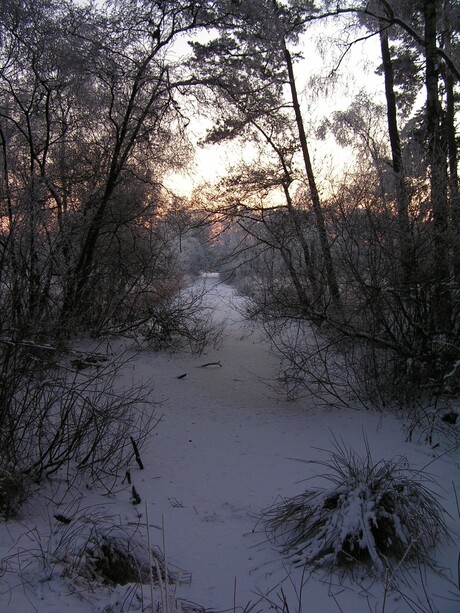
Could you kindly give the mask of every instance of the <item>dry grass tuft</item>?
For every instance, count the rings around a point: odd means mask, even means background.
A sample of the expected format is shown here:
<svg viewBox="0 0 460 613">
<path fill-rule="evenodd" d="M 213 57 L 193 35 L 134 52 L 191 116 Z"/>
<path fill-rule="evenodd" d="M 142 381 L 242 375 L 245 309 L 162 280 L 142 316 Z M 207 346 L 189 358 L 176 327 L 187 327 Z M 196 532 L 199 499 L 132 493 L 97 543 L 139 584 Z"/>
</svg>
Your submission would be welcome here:
<svg viewBox="0 0 460 613">
<path fill-rule="evenodd" d="M 432 480 L 426 473 L 410 469 L 405 458 L 374 462 L 368 446 L 364 458 L 335 440 L 335 448 L 329 460 L 315 463 L 328 468 L 321 476 L 333 485 L 328 488 L 312 488 L 294 497 L 282 500 L 264 512 L 261 520 L 270 539 L 282 543 L 284 553 L 294 558 L 296 562 L 345 571 L 364 567 L 373 575 L 383 576 L 387 570 L 408 560 L 432 565 L 431 551 L 440 540 L 450 538 L 443 516 L 443 508 L 427 485 Z"/>
</svg>

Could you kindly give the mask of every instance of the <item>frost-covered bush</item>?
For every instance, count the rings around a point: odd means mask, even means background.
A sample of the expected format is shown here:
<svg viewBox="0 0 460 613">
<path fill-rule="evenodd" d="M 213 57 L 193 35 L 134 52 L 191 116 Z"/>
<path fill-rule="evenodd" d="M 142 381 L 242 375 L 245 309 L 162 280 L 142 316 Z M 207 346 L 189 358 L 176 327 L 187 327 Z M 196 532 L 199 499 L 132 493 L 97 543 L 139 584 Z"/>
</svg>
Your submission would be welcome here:
<svg viewBox="0 0 460 613">
<path fill-rule="evenodd" d="M 460 415 L 458 403 L 449 399 L 436 398 L 430 405 L 414 407 L 409 413 L 406 428 L 406 437 L 408 441 L 417 441 L 420 443 L 427 444 L 434 448 L 441 444 L 446 448 L 457 449 L 460 445 Z"/>
<path fill-rule="evenodd" d="M 443 508 L 426 484 L 430 479 L 425 473 L 409 469 L 406 458 L 373 462 L 369 449 L 363 457 L 336 442 L 335 449 L 328 461 L 316 462 L 328 470 L 321 476 L 331 483 L 332 487 L 312 488 L 292 498 L 284 499 L 266 511 L 262 519 L 269 537 L 283 544 L 284 552 L 294 558 L 296 562 L 334 569 L 353 571 L 356 567 L 367 568 L 371 574 L 382 576 L 386 570 L 399 563 L 412 560 L 428 564 L 432 562 L 430 551 L 443 539 L 448 537 L 448 531 L 443 518 Z"/>
<path fill-rule="evenodd" d="M 146 344 L 156 350 L 166 349 L 179 350 L 187 346 L 194 353 L 201 354 L 208 345 L 218 346 L 221 340 L 223 332 L 223 324 L 214 321 L 213 317 L 214 305 L 207 300 L 208 288 L 201 280 L 178 293 L 169 300 L 162 302 L 158 308 L 153 308 L 148 319 L 144 324 L 138 327 L 137 332 L 143 336 Z"/>
<path fill-rule="evenodd" d="M 7 518 L 13 516 L 25 498 L 28 484 L 40 482 L 62 469 L 66 470 L 66 478 L 78 475 L 110 492 L 133 457 L 132 438 L 140 448 L 157 422 L 149 397 L 150 390 L 139 385 L 127 388 L 117 381 L 125 365 L 125 360 L 96 359 L 93 354 L 60 366 L 41 357 L 38 361 L 25 343 L 11 342 L 0 347 L 0 449 L 0 516 Z"/>
</svg>

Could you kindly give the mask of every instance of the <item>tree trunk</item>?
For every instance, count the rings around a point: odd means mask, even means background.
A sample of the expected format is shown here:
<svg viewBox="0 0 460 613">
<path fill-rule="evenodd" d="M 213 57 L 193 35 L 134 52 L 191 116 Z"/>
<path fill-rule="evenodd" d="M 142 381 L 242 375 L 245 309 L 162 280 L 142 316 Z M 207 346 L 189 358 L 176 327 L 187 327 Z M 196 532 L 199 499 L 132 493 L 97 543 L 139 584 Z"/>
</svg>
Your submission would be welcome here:
<svg viewBox="0 0 460 613">
<path fill-rule="evenodd" d="M 449 263 L 449 224 L 447 186 L 447 153 L 441 129 L 441 107 L 439 99 L 438 82 L 437 31 L 437 23 L 436 0 L 425 0 L 423 5 L 425 25 L 425 51 L 426 65 L 425 82 L 427 95 L 426 108 L 427 139 L 430 173 L 430 184 L 433 225 L 433 257 L 434 261 L 433 272 L 434 294 L 434 324 L 436 333 L 444 333 L 449 332 L 452 314 L 452 302 L 449 281 L 450 268 Z"/>
<path fill-rule="evenodd" d="M 106 188 L 104 195 L 97 207 L 84 241 L 79 257 L 74 270 L 71 275 L 69 282 L 65 291 L 61 315 L 61 323 L 66 322 L 68 318 L 74 316 L 80 311 L 84 305 L 84 300 L 93 262 L 95 251 L 100 234 L 106 208 L 112 191 Z"/>
<path fill-rule="evenodd" d="M 291 54 L 283 40 L 283 50 L 287 69 L 292 100 L 303 158 L 309 184 L 311 196 L 321 248 L 326 270 L 327 281 L 333 305 L 340 311 L 341 307 L 340 293 L 328 238 L 326 228 L 323 210 L 318 191 L 309 153 L 309 149 L 299 102 Z"/>
<path fill-rule="evenodd" d="M 388 30 L 384 23 L 381 23 L 380 38 L 382 61 L 384 74 L 388 129 L 392 156 L 392 165 L 395 177 L 399 234 L 398 238 L 402 272 L 402 284 L 407 288 L 411 286 L 414 276 L 414 264 L 412 240 L 408 210 L 409 200 L 407 187 L 402 158 L 400 135 L 398 126 L 396 98 L 394 88 L 394 75 L 388 39 Z"/>
<path fill-rule="evenodd" d="M 303 231 L 302 225 L 299 221 L 297 213 L 294 208 L 288 185 L 286 181 L 283 185 L 283 189 L 287 205 L 288 212 L 295 228 L 296 234 L 302 249 L 303 259 L 305 265 L 306 275 L 310 284 L 313 301 L 317 299 L 321 296 L 318 291 L 318 286 L 309 247 Z"/>
<path fill-rule="evenodd" d="M 460 281 L 460 199 L 459 188 L 458 165 L 458 156 L 457 137 L 455 127 L 454 85 L 454 80 L 448 68 L 446 68 L 445 82 L 446 94 L 446 115 L 445 119 L 448 151 L 449 179 L 449 190 L 450 206 L 452 222 L 452 231 L 453 261 L 454 273 L 458 283 Z"/>
<path fill-rule="evenodd" d="M 458 168 L 458 152 L 456 128 L 455 105 L 455 79 L 448 65 L 444 65 L 443 76 L 445 89 L 446 103 L 446 109 L 444 121 L 447 145 L 449 180 L 449 184 L 448 188 L 450 201 L 451 226 L 451 236 L 453 255 L 453 264 L 454 274 L 458 284 L 460 281 L 460 202 Z M 450 3 L 446 0 L 444 4 L 443 27 L 443 41 L 446 52 L 451 56 L 452 50 L 451 36 L 452 28 Z"/>
</svg>

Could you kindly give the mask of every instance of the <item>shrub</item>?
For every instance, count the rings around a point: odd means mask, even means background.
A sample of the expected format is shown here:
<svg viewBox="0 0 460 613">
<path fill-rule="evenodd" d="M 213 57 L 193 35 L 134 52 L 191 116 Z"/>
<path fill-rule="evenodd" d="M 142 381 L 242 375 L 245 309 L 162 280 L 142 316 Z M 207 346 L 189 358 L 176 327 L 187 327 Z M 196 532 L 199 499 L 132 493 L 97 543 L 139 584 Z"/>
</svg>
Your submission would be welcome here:
<svg viewBox="0 0 460 613">
<path fill-rule="evenodd" d="M 426 484 L 430 479 L 426 473 L 410 469 L 405 458 L 373 462 L 368 446 L 364 458 L 335 441 L 335 450 L 328 461 L 316 463 L 329 469 L 322 476 L 333 485 L 328 488 L 312 488 L 292 498 L 284 499 L 264 512 L 262 520 L 269 537 L 277 541 L 282 540 L 284 552 L 294 558 L 296 562 L 352 572 L 358 567 L 364 567 L 373 575 L 382 576 L 391 566 L 411 560 L 432 565 L 431 551 L 441 539 L 449 537 L 441 505 Z"/>
<path fill-rule="evenodd" d="M 224 325 L 213 320 L 214 306 L 208 299 L 208 288 L 202 282 L 198 282 L 165 300 L 159 302 L 149 310 L 149 316 L 147 320 L 136 328 L 136 332 L 144 338 L 147 345 L 155 350 L 169 349 L 178 350 L 189 348 L 192 352 L 200 355 L 208 345 L 217 346 L 221 343 Z"/>
<path fill-rule="evenodd" d="M 119 475 L 124 473 L 133 454 L 132 437 L 140 447 L 156 423 L 148 396 L 149 390 L 136 386 L 123 390 L 116 380 L 127 361 L 88 362 L 89 368 L 82 371 L 81 367 L 51 364 L 46 361 L 33 361 L 27 347 L 20 343 L 9 343 L 0 354 L 0 380 L 4 383 L 0 387 L 0 468 L 0 513 L 5 517 L 11 517 L 24 498 L 27 484 L 40 481 L 63 468 L 67 471 L 67 476 L 79 474 L 102 486 L 107 492 L 113 488 Z"/>
</svg>

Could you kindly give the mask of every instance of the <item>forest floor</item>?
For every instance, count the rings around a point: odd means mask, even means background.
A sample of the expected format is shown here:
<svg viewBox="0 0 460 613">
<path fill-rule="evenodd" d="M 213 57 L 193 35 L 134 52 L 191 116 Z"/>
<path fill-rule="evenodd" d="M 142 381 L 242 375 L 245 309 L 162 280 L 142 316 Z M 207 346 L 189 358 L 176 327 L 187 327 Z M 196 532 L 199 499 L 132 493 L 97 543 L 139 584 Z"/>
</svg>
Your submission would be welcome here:
<svg viewBox="0 0 460 613">
<path fill-rule="evenodd" d="M 144 470 L 131 466 L 132 481 L 142 500 L 137 506 L 131 503 L 131 486 L 120 484 L 116 494 L 107 498 L 95 489 L 74 488 L 61 495 L 63 483 L 58 477 L 42 488 L 24 505 L 20 518 L 0 524 L 0 611 L 52 613 L 94 611 L 105 612 L 150 610 L 150 587 L 127 585 L 110 588 L 63 573 L 55 555 L 58 548 L 70 547 L 78 528 L 58 523 L 55 514 L 79 518 L 79 527 L 90 517 L 119 526 L 137 526 L 138 533 L 148 539 L 163 550 L 171 567 L 184 569 L 176 593 L 185 610 L 201 610 L 250 612 L 282 609 L 283 593 L 292 613 L 437 611 L 451 613 L 460 609 L 458 586 L 459 514 L 456 493 L 460 492 L 458 451 L 445 453 L 441 444 L 434 450 L 422 441 L 407 442 L 403 420 L 390 413 L 328 406 L 308 397 L 288 401 L 276 393 L 277 359 L 257 329 L 247 329 L 237 308 L 239 299 L 230 287 L 207 278 L 216 319 L 226 323 L 222 345 L 201 355 L 129 350 L 131 358 L 122 372 L 127 383 L 151 382 L 155 414 L 162 417 L 141 453 Z M 300 494 L 322 469 L 311 460 L 325 460 L 336 440 L 362 454 L 368 445 L 375 460 L 405 456 L 413 469 L 425 468 L 434 478 L 430 486 L 445 509 L 448 526 L 457 531 L 451 543 L 441 543 L 435 554 L 441 573 L 414 568 L 401 578 L 399 590 L 392 591 L 376 580 L 357 577 L 340 581 L 337 575 L 294 567 L 268 539 L 257 521 L 260 513 L 282 498 Z M 98 351 L 114 351 L 114 343 L 96 347 Z"/>
</svg>

